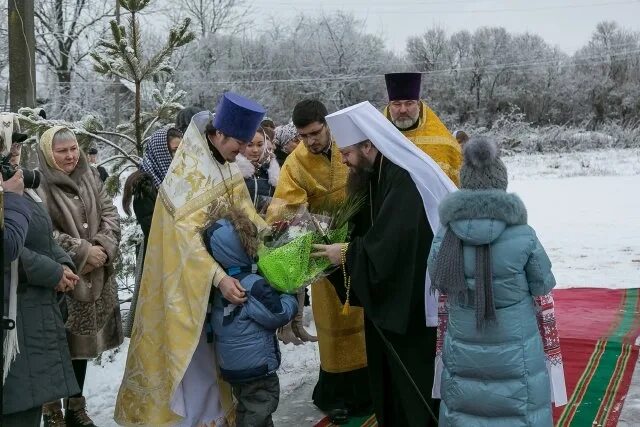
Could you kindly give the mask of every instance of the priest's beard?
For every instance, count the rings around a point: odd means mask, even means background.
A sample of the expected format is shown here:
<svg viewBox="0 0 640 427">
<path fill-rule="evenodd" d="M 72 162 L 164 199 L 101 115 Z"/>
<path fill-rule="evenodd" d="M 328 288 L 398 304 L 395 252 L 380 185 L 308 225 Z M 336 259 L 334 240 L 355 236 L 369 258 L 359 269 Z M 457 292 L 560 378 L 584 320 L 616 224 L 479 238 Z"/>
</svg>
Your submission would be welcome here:
<svg viewBox="0 0 640 427">
<path fill-rule="evenodd" d="M 347 196 L 353 196 L 359 194 L 368 190 L 372 174 L 372 169 L 364 167 L 360 167 L 356 168 L 351 168 L 347 180 Z"/>
<path fill-rule="evenodd" d="M 403 116 L 393 120 L 393 124 L 400 130 L 405 130 L 413 127 L 418 122 L 420 113 L 419 112 L 413 116 L 409 116 L 403 115 Z"/>
</svg>

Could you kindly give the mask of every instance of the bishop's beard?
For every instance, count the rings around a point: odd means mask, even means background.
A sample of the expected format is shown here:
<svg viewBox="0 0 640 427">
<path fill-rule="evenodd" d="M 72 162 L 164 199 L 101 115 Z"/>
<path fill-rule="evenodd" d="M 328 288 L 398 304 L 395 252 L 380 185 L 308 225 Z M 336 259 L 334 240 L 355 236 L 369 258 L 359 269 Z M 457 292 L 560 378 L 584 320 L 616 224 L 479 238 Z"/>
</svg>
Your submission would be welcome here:
<svg viewBox="0 0 640 427">
<path fill-rule="evenodd" d="M 347 180 L 347 196 L 354 196 L 368 190 L 371 178 L 372 172 L 370 169 L 360 168 L 351 168 Z"/>
</svg>

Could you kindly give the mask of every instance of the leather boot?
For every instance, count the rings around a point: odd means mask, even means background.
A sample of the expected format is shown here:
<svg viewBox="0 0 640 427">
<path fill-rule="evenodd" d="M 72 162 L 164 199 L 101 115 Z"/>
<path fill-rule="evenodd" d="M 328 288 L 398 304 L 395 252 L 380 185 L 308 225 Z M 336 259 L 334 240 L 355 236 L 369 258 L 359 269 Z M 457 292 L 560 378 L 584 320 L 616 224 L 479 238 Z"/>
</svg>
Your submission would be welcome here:
<svg viewBox="0 0 640 427">
<path fill-rule="evenodd" d="M 86 399 L 83 397 L 77 397 L 73 398 L 69 398 L 66 405 L 65 418 L 67 427 L 97 427 L 88 415 L 86 409 Z"/>
<path fill-rule="evenodd" d="M 43 423 L 44 427 L 66 427 L 66 422 L 62 410 L 62 405 L 60 400 L 50 402 L 43 405 Z"/>
<path fill-rule="evenodd" d="M 303 344 L 301 340 L 297 338 L 292 329 L 292 324 L 291 322 L 284 326 L 278 329 L 277 334 L 278 339 L 285 344 L 289 344 L 291 343 L 297 346 Z"/>
<path fill-rule="evenodd" d="M 298 306 L 298 311 L 295 317 L 291 323 L 291 328 L 293 332 L 297 338 L 304 342 L 317 342 L 318 340 L 316 336 L 311 335 L 304 329 L 303 324 L 304 302 L 305 296 L 305 292 L 303 287 L 297 292 Z"/>
</svg>

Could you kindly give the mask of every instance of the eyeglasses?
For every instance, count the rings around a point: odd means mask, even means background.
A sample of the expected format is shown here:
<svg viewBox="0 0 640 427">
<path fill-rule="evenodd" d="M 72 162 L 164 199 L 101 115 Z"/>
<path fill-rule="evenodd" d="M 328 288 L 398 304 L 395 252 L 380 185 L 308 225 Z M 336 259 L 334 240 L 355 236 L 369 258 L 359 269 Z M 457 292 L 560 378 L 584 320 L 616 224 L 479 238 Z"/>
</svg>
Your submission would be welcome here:
<svg viewBox="0 0 640 427">
<path fill-rule="evenodd" d="M 320 135 L 325 126 L 324 122 L 319 129 L 315 131 L 304 134 L 300 133 L 298 135 L 299 139 L 306 140 L 310 138 L 314 138 Z"/>
</svg>

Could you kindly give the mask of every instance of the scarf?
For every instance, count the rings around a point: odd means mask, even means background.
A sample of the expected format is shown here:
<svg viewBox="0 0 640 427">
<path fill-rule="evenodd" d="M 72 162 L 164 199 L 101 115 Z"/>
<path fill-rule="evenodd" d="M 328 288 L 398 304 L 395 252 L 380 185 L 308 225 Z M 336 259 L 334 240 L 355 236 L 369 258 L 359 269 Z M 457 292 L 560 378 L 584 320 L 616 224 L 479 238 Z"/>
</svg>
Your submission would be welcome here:
<svg viewBox="0 0 640 427">
<path fill-rule="evenodd" d="M 298 135 L 296 127 L 291 123 L 279 126 L 275 128 L 274 135 L 274 142 L 275 146 L 281 148 Z"/>
<path fill-rule="evenodd" d="M 68 130 L 68 128 L 61 126 L 54 126 L 43 133 L 40 138 L 40 147 L 41 149 L 47 164 L 51 168 L 66 173 L 56 162 L 53 153 L 53 141 L 55 134 L 62 130 Z"/>
<path fill-rule="evenodd" d="M 436 263 L 434 274 L 434 286 L 431 293 L 439 292 L 448 296 L 456 303 L 469 304 L 468 292 L 464 272 L 464 258 L 462 241 L 451 229 L 447 228 Z M 495 304 L 493 294 L 491 258 L 491 252 L 490 245 L 476 246 L 476 272 L 475 285 L 476 327 L 481 330 L 489 323 L 496 320 Z"/>
<path fill-rule="evenodd" d="M 151 176 L 153 180 L 156 189 L 158 189 L 162 183 L 166 175 L 172 160 L 172 158 L 168 148 L 167 133 L 167 129 L 160 129 L 153 133 L 149 141 L 146 146 L 143 158 L 143 161 L 140 169 Z"/>
</svg>

